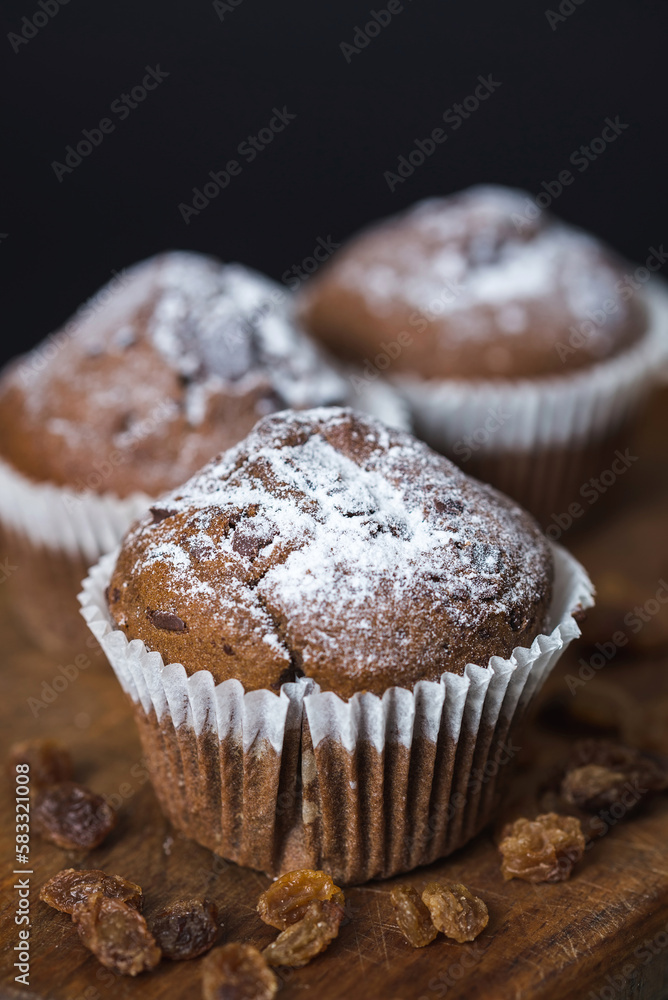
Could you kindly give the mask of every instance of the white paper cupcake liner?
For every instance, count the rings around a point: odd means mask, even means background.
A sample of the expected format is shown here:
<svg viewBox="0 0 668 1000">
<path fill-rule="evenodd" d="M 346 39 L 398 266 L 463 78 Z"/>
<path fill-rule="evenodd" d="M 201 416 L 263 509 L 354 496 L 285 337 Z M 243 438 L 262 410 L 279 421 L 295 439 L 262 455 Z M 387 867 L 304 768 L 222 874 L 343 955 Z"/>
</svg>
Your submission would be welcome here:
<svg viewBox="0 0 668 1000">
<path fill-rule="evenodd" d="M 36 482 L 26 477 L 0 458 L 0 521 L 6 530 L 23 537 L 37 547 L 58 551 L 91 564 L 116 545 L 132 522 L 142 514 L 151 501 L 147 495 L 137 492 L 123 499 L 109 493 L 99 494 L 89 491 L 82 493 L 46 482 Z"/>
<path fill-rule="evenodd" d="M 629 420 L 652 387 L 659 384 L 668 366 L 668 285 L 654 277 L 642 296 L 648 312 L 648 331 L 638 344 L 617 357 L 584 370 L 563 376 L 509 381 L 482 381 L 451 379 L 428 380 L 405 375 L 394 376 L 392 382 L 408 404 L 418 435 L 464 468 L 506 491 L 540 517 L 547 511 L 559 514 L 561 498 L 576 500 L 568 491 L 581 485 L 587 477 L 599 473 L 597 443 L 614 439 L 615 433 Z"/>
<path fill-rule="evenodd" d="M 568 644 L 581 633 L 572 612 L 593 605 L 593 587 L 584 569 L 563 549 L 554 545 L 555 579 L 548 633 L 538 636 L 529 648 L 517 647 L 509 658 L 493 656 L 485 668 L 469 663 L 462 676 L 445 672 L 438 682 L 420 681 L 412 691 L 394 686 L 381 697 L 360 692 L 346 702 L 307 679 L 283 685 L 278 694 L 265 690 L 245 693 L 239 680 L 217 683 L 205 666 L 189 677 L 181 664 L 164 664 L 161 656 L 115 628 L 104 598 L 117 553 L 106 554 L 90 571 L 79 598 L 85 620 L 102 647 L 132 703 L 162 808 L 177 827 L 227 858 L 275 874 L 298 866 L 324 868 L 346 885 L 407 870 L 451 852 L 472 837 L 490 819 L 504 766 L 508 735 Z"/>
</svg>

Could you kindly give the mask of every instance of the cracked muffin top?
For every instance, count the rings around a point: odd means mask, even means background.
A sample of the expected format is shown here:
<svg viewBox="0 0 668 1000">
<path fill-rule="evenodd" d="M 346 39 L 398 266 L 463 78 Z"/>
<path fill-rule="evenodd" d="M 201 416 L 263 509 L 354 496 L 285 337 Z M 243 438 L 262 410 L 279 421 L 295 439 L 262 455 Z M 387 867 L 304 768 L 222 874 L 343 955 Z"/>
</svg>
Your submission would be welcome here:
<svg viewBox="0 0 668 1000">
<path fill-rule="evenodd" d="M 288 292 L 280 286 L 239 264 L 224 265 L 212 258 L 192 253 L 174 252 L 154 257 L 120 273 L 88 302 L 61 331 L 9 365 L 0 377 L 0 455 L 28 478 L 122 497 L 139 490 L 154 496 L 183 482 L 210 458 L 243 438 L 262 415 L 288 407 L 303 408 L 345 401 L 347 384 L 291 320 Z"/>
<path fill-rule="evenodd" d="M 301 291 L 299 313 L 308 330 L 344 358 L 359 362 L 383 356 L 377 366 L 397 374 L 412 374 L 429 379 L 457 377 L 491 379 L 538 377 L 563 374 L 608 359 L 634 344 L 648 327 L 641 298 L 624 279 L 624 269 L 613 253 L 593 237 L 540 211 L 527 193 L 497 186 L 477 186 L 449 197 L 424 200 L 400 214 L 373 225 L 349 241 Z"/>
<path fill-rule="evenodd" d="M 394 685 L 410 688 L 420 679 L 437 680 L 444 671 L 462 673 L 468 661 L 485 665 L 493 654 L 508 656 L 515 646 L 527 646 L 543 629 L 551 598 L 553 567 L 550 547 L 531 516 L 496 490 L 471 478 L 415 438 L 346 408 L 322 408 L 302 412 L 286 411 L 263 418 L 244 441 L 209 463 L 185 485 L 161 498 L 126 534 L 107 590 L 110 614 L 129 639 L 140 639 L 168 662 L 181 662 L 189 674 L 208 668 L 217 682 L 236 677 L 247 690 L 271 688 L 304 674 L 345 699 L 358 691 L 382 692 Z"/>
</svg>

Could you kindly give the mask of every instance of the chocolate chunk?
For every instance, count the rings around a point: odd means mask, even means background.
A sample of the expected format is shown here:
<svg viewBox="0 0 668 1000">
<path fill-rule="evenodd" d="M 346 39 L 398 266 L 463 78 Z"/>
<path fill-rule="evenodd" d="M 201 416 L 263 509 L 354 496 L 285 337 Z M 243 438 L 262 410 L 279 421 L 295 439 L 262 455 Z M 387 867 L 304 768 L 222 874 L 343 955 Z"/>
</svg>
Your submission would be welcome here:
<svg viewBox="0 0 668 1000">
<path fill-rule="evenodd" d="M 175 614 L 170 612 L 148 610 L 147 614 L 153 625 L 158 628 L 165 630 L 176 632 L 183 632 L 187 631 L 187 625 L 180 617 Z"/>
<path fill-rule="evenodd" d="M 232 544 L 233 550 L 241 555 L 251 559 L 255 559 L 262 548 L 271 543 L 275 535 L 264 532 L 260 533 L 245 531 L 241 528 L 236 528 Z"/>
<path fill-rule="evenodd" d="M 156 524 L 177 513 L 176 511 L 163 508 L 157 506 L 153 506 L 149 508 L 149 510 L 152 516 L 152 523 Z"/>
<path fill-rule="evenodd" d="M 222 648 L 225 654 L 230 656 L 234 655 L 235 652 L 232 646 L 225 642 L 222 644 Z"/>
<path fill-rule="evenodd" d="M 435 508 L 438 513 L 455 514 L 461 514 L 464 509 L 464 505 L 461 503 L 449 498 L 444 501 L 436 499 L 434 504 Z"/>
</svg>

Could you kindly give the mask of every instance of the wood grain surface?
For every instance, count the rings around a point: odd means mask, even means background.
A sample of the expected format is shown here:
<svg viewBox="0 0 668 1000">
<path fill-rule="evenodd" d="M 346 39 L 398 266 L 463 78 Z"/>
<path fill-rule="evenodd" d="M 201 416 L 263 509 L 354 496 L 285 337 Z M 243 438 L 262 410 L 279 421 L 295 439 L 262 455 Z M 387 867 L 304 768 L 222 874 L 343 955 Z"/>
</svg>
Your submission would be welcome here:
<svg viewBox="0 0 668 1000">
<path fill-rule="evenodd" d="M 419 887 L 433 877 L 464 882 L 488 903 L 490 924 L 476 942 L 461 946 L 439 937 L 425 949 L 413 950 L 395 928 L 389 901 L 391 882 L 375 882 L 347 891 L 347 921 L 328 951 L 302 970 L 281 970 L 281 998 L 412 1000 L 516 1000 L 585 998 L 655 1000 L 668 997 L 668 796 L 658 797 L 618 823 L 587 852 L 570 881 L 552 886 L 503 881 L 491 829 L 449 859 L 401 878 Z M 3 657 L 0 694 L 3 755 L 14 740 L 38 736 L 57 738 L 71 746 L 78 779 L 119 805 L 120 823 L 104 845 L 87 855 L 65 852 L 32 835 L 30 875 L 15 876 L 14 807 L 7 781 L 2 786 L 0 845 L 0 997 L 30 1000 L 111 1000 L 117 998 L 180 1000 L 200 997 L 199 962 L 162 962 L 154 972 L 131 979 L 107 972 L 79 942 L 69 917 L 38 902 L 39 886 L 64 866 L 94 867 L 127 876 L 144 887 L 147 917 L 178 895 L 206 895 L 218 904 L 222 926 L 219 941 L 242 940 L 264 947 L 276 935 L 255 914 L 256 897 L 270 883 L 266 876 L 231 865 L 173 831 L 163 819 L 151 789 L 127 703 L 101 652 L 87 650 L 90 662 L 37 716 L 31 709 L 45 682 L 51 684 L 61 663 L 35 650 L 20 636 L 4 606 L 0 608 Z M 657 399 L 628 447 L 639 459 L 560 538 L 589 568 L 601 594 L 598 608 L 585 625 L 585 635 L 552 676 L 518 744 L 522 746 L 505 808 L 511 812 L 531 807 L 533 787 L 567 754 L 575 736 L 600 730 L 619 731 L 644 748 L 668 754 L 668 607 L 655 596 L 668 576 L 668 479 L 666 434 L 668 393 Z M 17 878 L 30 879 L 30 985 L 15 982 Z M 622 628 L 629 641 L 616 649 L 603 669 L 590 667 L 597 648 Z M 634 608 L 643 612 L 641 627 L 634 631 Z M 572 686 L 586 665 L 586 682 Z"/>
</svg>

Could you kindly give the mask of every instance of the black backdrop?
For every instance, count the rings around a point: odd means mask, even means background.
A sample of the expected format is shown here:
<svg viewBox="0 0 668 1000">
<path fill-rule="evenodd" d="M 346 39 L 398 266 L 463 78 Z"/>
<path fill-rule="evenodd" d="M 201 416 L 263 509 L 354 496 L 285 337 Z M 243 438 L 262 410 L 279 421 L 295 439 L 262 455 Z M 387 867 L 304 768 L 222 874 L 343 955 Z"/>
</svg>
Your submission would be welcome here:
<svg viewBox="0 0 668 1000">
<path fill-rule="evenodd" d="M 553 202 L 556 213 L 598 233 L 632 259 L 643 260 L 651 247 L 667 242 L 664 71 L 668 7 L 664 0 L 541 0 L 537 2 L 394 0 L 371 0 L 227 0 L 106 0 L 12 0 L 4 5 L 1 42 L 7 72 L 0 243 L 4 358 L 24 350 L 61 324 L 83 300 L 124 266 L 164 248 L 192 248 L 250 264 L 279 278 L 310 255 L 319 237 L 339 242 L 361 225 L 430 194 L 450 192 L 477 182 L 494 181 L 524 187 L 535 196 L 567 169 L 574 179 Z M 392 192 L 385 176 L 437 127 L 447 136 Z M 196 216 L 179 209 L 233 158 L 241 168 Z M 261 129 L 282 124 L 273 109 L 294 116 L 251 161 L 247 136 L 271 137 Z M 99 144 L 64 172 L 66 148 L 84 141 L 86 129 Z M 490 96 L 464 103 L 465 119 L 455 107 L 473 94 L 482 76 Z M 607 118 L 619 122 L 613 142 L 599 141 Z M 106 117 L 108 133 L 95 132 Z"/>
</svg>

